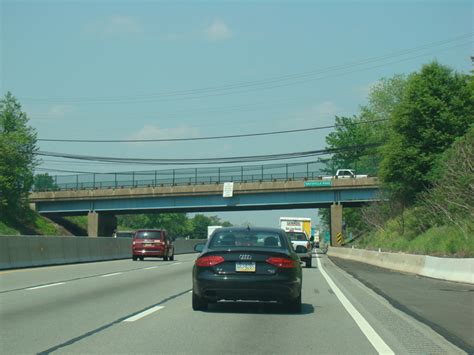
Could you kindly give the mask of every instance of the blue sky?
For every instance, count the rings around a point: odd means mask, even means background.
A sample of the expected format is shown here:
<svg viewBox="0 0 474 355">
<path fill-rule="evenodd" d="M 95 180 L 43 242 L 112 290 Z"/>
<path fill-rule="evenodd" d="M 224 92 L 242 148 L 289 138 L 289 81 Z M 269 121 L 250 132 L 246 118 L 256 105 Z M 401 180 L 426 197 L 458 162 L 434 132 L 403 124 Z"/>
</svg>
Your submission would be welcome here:
<svg viewBox="0 0 474 355">
<path fill-rule="evenodd" d="M 473 32 L 473 6 L 471 1 L 198 1 L 3 1 L 1 5 L 1 49 L 0 95 L 10 90 L 21 102 L 40 138 L 99 139 L 142 139 L 214 136 L 322 126 L 333 123 L 335 115 L 357 115 L 359 106 L 365 104 L 370 87 L 381 78 L 416 71 L 425 63 L 435 59 L 461 72 L 468 72 L 471 68 L 472 43 L 462 40 L 398 55 L 394 53 Z M 40 142 L 40 150 L 89 155 L 155 158 L 194 158 L 283 153 L 324 148 L 325 130 L 276 136 L 210 141 L 163 143 L 82 144 Z M 249 222 L 258 225 L 276 225 L 280 215 L 317 217 L 315 210 L 224 213 L 218 214 L 235 223 Z M 108 164 L 60 162 L 46 157 L 42 168 L 101 172 L 147 169 L 142 166 L 116 166 Z M 301 73 L 300 80 L 286 80 L 277 85 L 255 86 L 247 83 Z M 350 63 L 386 55 L 385 59 L 358 66 Z M 349 65 L 341 72 L 330 68 L 338 65 Z M 228 85 L 243 83 L 238 89 L 229 90 Z M 194 90 L 193 95 L 185 94 L 184 90 Z M 213 92 L 205 91 L 210 87 L 218 87 Z M 319 75 L 309 74 L 322 69 Z"/>
</svg>

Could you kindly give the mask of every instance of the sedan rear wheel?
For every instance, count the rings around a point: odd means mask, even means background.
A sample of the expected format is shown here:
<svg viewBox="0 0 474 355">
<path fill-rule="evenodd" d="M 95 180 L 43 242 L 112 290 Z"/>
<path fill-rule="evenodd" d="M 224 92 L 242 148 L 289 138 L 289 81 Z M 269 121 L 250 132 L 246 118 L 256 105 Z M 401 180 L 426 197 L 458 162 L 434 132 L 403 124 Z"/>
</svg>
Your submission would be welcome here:
<svg viewBox="0 0 474 355">
<path fill-rule="evenodd" d="M 312 266 L 312 258 L 311 258 L 307 260 L 305 265 L 307 269 L 308 268 L 311 268 Z"/>
<path fill-rule="evenodd" d="M 203 311 L 207 310 L 208 306 L 208 304 L 205 300 L 194 293 L 194 291 L 193 290 L 192 297 L 192 306 L 193 310 L 198 311 Z"/>
<path fill-rule="evenodd" d="M 133 255 L 132 258 L 133 261 L 137 261 L 138 257 L 135 255 Z"/>
<path fill-rule="evenodd" d="M 289 302 L 287 305 L 289 312 L 294 313 L 301 313 L 302 301 L 301 293 L 300 291 L 300 295 L 295 299 Z"/>
</svg>

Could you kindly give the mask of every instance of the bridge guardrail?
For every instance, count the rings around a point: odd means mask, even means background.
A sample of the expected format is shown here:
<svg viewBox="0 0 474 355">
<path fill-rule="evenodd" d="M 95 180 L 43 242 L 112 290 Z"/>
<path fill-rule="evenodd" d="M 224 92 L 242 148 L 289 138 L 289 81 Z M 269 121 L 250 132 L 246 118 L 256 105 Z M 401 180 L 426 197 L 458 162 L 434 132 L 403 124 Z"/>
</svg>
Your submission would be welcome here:
<svg viewBox="0 0 474 355">
<path fill-rule="evenodd" d="M 331 167 L 332 172 L 328 172 L 327 163 L 319 159 L 318 161 L 277 164 L 255 165 L 206 168 L 191 168 L 126 172 L 97 173 L 68 175 L 44 176 L 37 180 L 37 185 L 33 187 L 34 192 L 44 191 L 65 190 L 96 189 L 169 186 L 209 184 L 219 184 L 225 182 L 258 182 L 318 179 L 325 175 L 335 175 L 335 166 Z M 360 174 L 373 174 L 376 170 L 372 171 L 360 170 Z"/>
</svg>

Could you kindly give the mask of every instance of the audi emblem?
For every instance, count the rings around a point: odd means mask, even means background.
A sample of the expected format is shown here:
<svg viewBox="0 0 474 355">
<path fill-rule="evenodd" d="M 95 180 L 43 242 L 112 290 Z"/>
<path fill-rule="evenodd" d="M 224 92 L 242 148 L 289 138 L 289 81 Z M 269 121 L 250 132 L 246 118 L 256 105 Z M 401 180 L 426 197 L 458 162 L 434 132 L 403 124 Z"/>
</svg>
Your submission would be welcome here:
<svg viewBox="0 0 474 355">
<path fill-rule="evenodd" d="M 252 260 L 252 256 L 247 254 L 242 254 L 239 256 L 240 260 Z"/>
</svg>

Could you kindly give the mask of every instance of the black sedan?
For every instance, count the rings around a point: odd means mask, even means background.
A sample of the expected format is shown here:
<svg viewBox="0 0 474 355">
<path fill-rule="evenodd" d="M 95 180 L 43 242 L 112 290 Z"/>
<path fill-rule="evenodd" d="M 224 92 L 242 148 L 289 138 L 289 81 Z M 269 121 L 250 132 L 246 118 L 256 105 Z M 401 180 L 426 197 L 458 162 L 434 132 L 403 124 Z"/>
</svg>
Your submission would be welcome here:
<svg viewBox="0 0 474 355">
<path fill-rule="evenodd" d="M 206 310 L 209 303 L 216 302 L 220 300 L 237 300 L 277 301 L 286 305 L 291 312 L 301 312 L 302 271 L 299 258 L 291 246 L 290 242 L 283 230 L 271 228 L 240 228 L 230 227 L 217 229 L 210 237 L 206 244 L 197 244 L 194 249 L 201 253 L 195 262 L 193 273 L 192 305 L 194 310 Z"/>
</svg>

